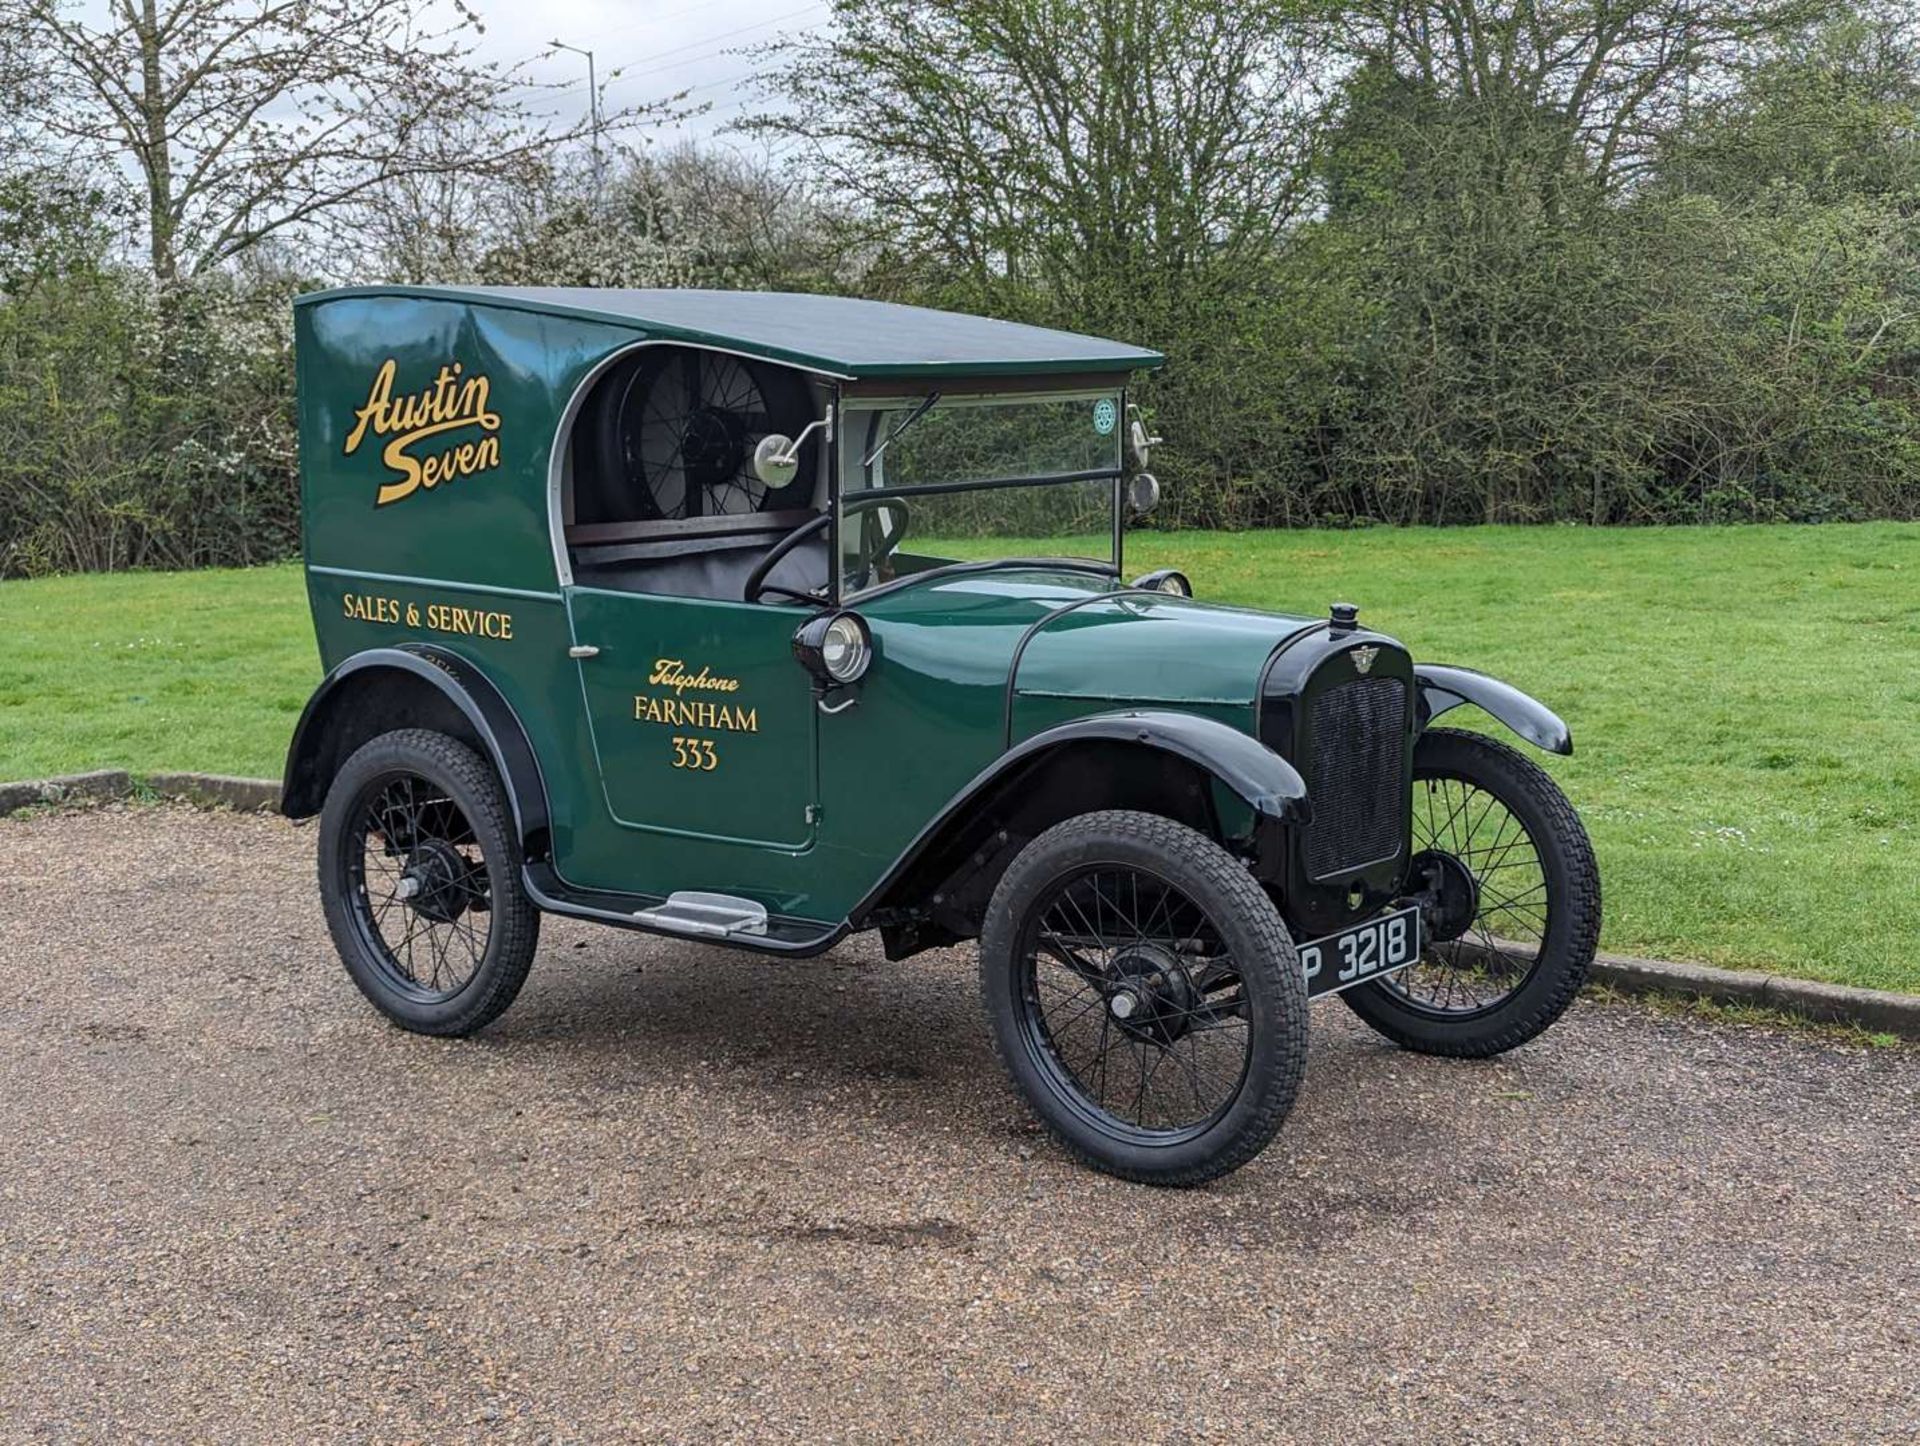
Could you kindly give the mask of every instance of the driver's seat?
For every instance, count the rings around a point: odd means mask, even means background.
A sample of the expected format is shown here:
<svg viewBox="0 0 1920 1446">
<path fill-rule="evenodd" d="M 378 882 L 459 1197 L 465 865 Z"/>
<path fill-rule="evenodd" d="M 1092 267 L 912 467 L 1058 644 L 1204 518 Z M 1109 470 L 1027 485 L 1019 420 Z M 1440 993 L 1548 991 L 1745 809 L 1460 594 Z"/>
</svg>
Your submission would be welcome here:
<svg viewBox="0 0 1920 1446">
<path fill-rule="evenodd" d="M 582 586 L 654 595 L 742 601 L 745 582 L 774 545 L 815 514 L 799 510 L 733 516 L 681 522 L 585 524 L 566 529 L 576 580 Z M 767 585 L 804 592 L 824 588 L 828 579 L 827 539 L 815 536 L 798 544 L 768 573 Z"/>
</svg>

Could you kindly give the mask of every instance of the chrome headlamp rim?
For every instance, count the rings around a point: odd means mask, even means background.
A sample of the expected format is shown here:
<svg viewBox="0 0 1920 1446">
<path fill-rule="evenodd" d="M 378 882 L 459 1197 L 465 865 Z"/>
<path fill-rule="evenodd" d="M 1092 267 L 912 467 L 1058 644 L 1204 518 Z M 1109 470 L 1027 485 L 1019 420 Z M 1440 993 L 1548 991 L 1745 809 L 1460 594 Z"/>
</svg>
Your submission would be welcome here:
<svg viewBox="0 0 1920 1446">
<path fill-rule="evenodd" d="M 832 618 L 823 632 L 821 652 L 823 668 L 833 681 L 843 684 L 854 682 L 864 675 L 871 658 L 871 641 L 864 622 L 856 613 L 844 612 Z"/>
<path fill-rule="evenodd" d="M 804 622 L 793 637 L 794 656 L 821 682 L 829 686 L 844 686 L 860 681 L 872 663 L 873 651 L 870 629 L 858 613 L 843 609 L 820 613 Z"/>
</svg>

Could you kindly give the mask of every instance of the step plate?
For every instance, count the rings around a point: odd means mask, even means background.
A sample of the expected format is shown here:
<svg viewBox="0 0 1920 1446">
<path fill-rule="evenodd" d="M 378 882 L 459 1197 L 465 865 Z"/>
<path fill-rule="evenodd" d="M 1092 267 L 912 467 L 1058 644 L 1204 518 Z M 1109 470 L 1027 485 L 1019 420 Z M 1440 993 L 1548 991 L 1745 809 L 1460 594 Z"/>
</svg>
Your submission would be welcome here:
<svg viewBox="0 0 1920 1446">
<path fill-rule="evenodd" d="M 694 891 L 672 893 L 665 903 L 653 908 L 634 912 L 632 918 L 650 927 L 691 935 L 725 938 L 741 935 L 764 936 L 768 931 L 768 910 L 754 901 L 721 894 Z"/>
</svg>

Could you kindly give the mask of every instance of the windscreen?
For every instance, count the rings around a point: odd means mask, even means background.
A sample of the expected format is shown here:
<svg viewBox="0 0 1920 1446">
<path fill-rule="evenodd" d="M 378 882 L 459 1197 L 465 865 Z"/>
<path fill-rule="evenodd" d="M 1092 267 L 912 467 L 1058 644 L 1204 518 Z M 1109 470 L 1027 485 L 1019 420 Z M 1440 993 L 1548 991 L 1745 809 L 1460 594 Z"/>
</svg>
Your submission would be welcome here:
<svg viewBox="0 0 1920 1446">
<path fill-rule="evenodd" d="M 843 594 L 875 586 L 904 572 L 950 560 L 1008 557 L 1073 557 L 1112 563 L 1122 397 L 1115 391 L 1067 395 L 947 398 L 936 393 L 847 408 L 840 440 L 841 474 L 840 562 Z"/>
</svg>

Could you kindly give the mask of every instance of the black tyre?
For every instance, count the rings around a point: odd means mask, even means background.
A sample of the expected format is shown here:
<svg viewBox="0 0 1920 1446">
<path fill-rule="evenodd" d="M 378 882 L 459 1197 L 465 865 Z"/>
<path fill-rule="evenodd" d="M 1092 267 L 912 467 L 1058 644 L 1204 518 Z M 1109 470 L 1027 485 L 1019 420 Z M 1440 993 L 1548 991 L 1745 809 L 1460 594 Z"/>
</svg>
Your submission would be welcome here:
<svg viewBox="0 0 1920 1446">
<path fill-rule="evenodd" d="M 436 731 L 402 730 L 379 736 L 358 749 L 338 771 L 322 807 L 318 876 L 329 930 L 351 977 L 373 1005 L 401 1028 L 430 1035 L 461 1036 L 475 1032 L 503 1013 L 521 990 L 537 947 L 540 916 L 525 894 L 509 805 L 494 770 L 467 745 Z"/>
<path fill-rule="evenodd" d="M 1242 864 L 1201 833 L 1156 815 L 1116 811 L 1086 815 L 1057 825 L 1026 845 L 1001 879 L 990 904 L 980 950 L 982 986 L 997 1051 L 1019 1093 L 1074 1156 L 1096 1168 L 1144 1184 L 1195 1185 L 1229 1172 L 1255 1157 L 1279 1128 L 1297 1094 L 1307 1056 L 1307 995 L 1291 940 L 1273 904 Z"/>
<path fill-rule="evenodd" d="M 1414 764 L 1413 839 L 1416 869 L 1441 882 L 1441 905 L 1428 913 L 1422 960 L 1390 978 L 1351 989 L 1340 997 L 1373 1028 L 1407 1049 L 1455 1057 L 1489 1057 L 1533 1039 L 1563 1013 L 1588 977 L 1600 928 L 1601 884 L 1590 843 L 1577 814 L 1548 774 L 1514 749 L 1478 734 L 1435 728 L 1417 742 Z"/>
</svg>

